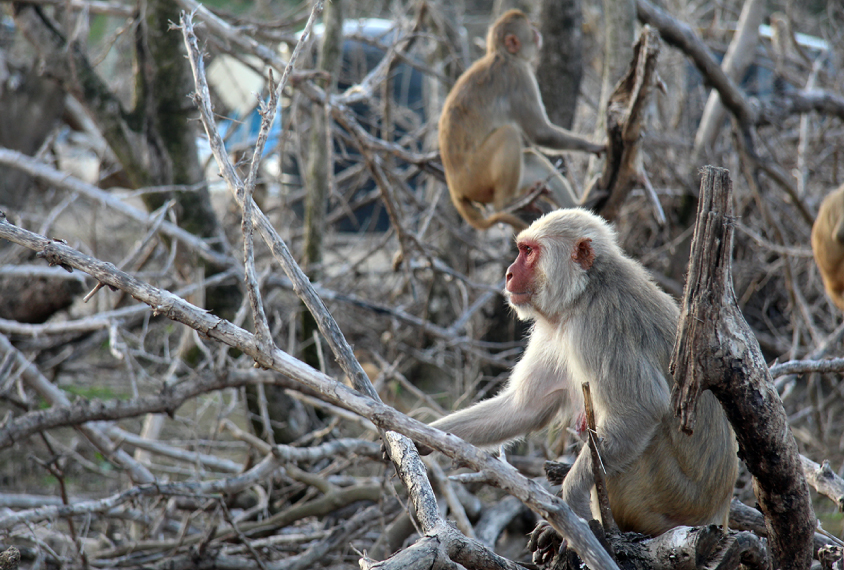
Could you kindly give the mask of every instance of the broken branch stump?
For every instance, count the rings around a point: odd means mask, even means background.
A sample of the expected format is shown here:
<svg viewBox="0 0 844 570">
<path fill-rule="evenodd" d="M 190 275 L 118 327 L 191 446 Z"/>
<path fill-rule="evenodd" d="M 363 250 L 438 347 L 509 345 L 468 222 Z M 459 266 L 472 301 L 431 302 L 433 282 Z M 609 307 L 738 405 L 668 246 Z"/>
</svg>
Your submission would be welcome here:
<svg viewBox="0 0 844 570">
<path fill-rule="evenodd" d="M 709 388 L 721 403 L 736 434 L 739 446 L 739 457 L 743 459 L 753 477 L 753 487 L 760 507 L 764 515 L 775 569 L 808 569 L 811 564 L 815 519 L 795 440 L 791 432 L 782 403 L 774 386 L 757 340 L 738 307 L 732 283 L 731 262 L 733 237 L 731 181 L 728 170 L 709 166 L 703 169 L 699 203 L 678 332 L 670 369 L 677 383 L 671 400 L 684 431 L 690 432 L 694 429 L 697 397 L 703 391 Z"/>
</svg>

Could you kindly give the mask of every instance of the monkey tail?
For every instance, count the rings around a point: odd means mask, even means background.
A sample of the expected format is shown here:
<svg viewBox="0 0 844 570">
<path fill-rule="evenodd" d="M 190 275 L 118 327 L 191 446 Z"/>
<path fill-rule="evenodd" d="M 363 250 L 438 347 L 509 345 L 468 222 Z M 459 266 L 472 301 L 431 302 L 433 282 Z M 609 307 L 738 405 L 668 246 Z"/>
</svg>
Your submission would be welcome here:
<svg viewBox="0 0 844 570">
<path fill-rule="evenodd" d="M 498 212 L 487 217 L 485 217 L 480 209 L 476 207 L 472 201 L 464 198 L 453 201 L 458 213 L 472 226 L 477 229 L 484 230 L 489 228 L 499 222 L 506 223 L 514 227 L 515 231 L 520 231 L 528 227 L 526 223 L 516 216 L 506 212 Z"/>
</svg>

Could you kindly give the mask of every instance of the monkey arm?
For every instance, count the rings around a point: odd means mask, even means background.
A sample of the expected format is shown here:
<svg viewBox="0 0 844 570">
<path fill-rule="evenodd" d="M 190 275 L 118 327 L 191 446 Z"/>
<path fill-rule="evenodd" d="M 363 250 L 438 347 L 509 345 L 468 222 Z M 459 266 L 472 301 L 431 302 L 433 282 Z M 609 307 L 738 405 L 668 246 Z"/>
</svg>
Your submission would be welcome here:
<svg viewBox="0 0 844 570">
<path fill-rule="evenodd" d="M 595 144 L 566 129 L 553 124 L 548 117 L 535 79 L 532 75 L 522 80 L 530 87 L 525 90 L 524 101 L 516 100 L 511 103 L 511 111 L 525 136 L 532 142 L 543 147 L 560 150 L 577 150 L 595 153 L 600 153 L 606 148 L 602 145 Z"/>
<path fill-rule="evenodd" d="M 840 243 L 844 243 L 844 215 L 837 220 L 834 227 L 832 234 L 832 238 Z"/>
<path fill-rule="evenodd" d="M 533 135 L 525 133 L 534 143 L 542 147 L 560 150 L 575 150 L 599 154 L 605 150 L 605 146 L 601 145 L 595 144 L 580 136 L 559 126 L 554 125 L 549 122 L 547 125 L 539 125 L 533 131 Z"/>
<path fill-rule="evenodd" d="M 490 446 L 501 443 L 541 428 L 549 423 L 564 402 L 565 391 L 559 390 L 540 398 L 526 398 L 516 392 L 512 384 L 496 396 L 434 422 L 432 426 L 455 435 L 475 445 L 482 446 Z"/>
</svg>

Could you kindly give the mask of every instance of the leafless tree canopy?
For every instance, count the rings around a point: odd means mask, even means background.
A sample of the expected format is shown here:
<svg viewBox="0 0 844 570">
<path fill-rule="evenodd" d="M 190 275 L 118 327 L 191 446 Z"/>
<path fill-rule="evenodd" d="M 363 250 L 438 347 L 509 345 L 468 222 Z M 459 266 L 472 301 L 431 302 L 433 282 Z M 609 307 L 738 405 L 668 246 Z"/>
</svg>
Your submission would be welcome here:
<svg viewBox="0 0 844 570">
<path fill-rule="evenodd" d="M 477 2 L 343 0 L 302 2 L 159 0 L 0 1 L 0 568 L 524 568 L 531 564 L 526 537 L 541 518 L 569 543 L 552 563 L 561 568 L 576 555 L 592 568 L 807 567 L 808 559 L 784 563 L 781 526 L 795 516 L 815 565 L 841 569 L 844 546 L 844 326 L 813 261 L 809 234 L 822 198 L 844 183 L 844 8 L 837 2 L 648 0 Z M 496 393 L 521 355 L 526 329 L 511 316 L 501 293 L 505 269 L 516 254 L 509 225 L 476 232 L 459 217 L 450 202 L 436 143 L 440 108 L 455 79 L 483 52 L 486 27 L 509 6 L 527 11 L 547 35 L 537 80 L 552 119 L 591 139 L 597 131 L 609 148 L 600 161 L 575 153 L 549 157 L 593 210 L 614 222 L 625 250 L 643 263 L 666 291 L 682 300 L 705 164 L 726 169 L 730 182 L 731 295 L 714 303 L 713 314 L 741 315 L 743 343 L 758 344 L 759 409 L 733 396 L 739 379 L 708 365 L 674 399 L 692 428 L 694 391 L 709 388 L 721 399 L 745 449 L 727 536 L 712 528 L 677 528 L 656 539 L 610 534 L 575 517 L 554 491 L 581 445 L 569 418 L 508 448 L 505 461 L 425 424 Z M 676 349 L 699 366 L 716 344 L 682 335 Z M 763 436 L 772 425 L 790 438 L 782 449 Z M 787 480 L 771 476 L 779 459 L 794 467 Z M 521 216 L 535 216 L 528 196 L 512 207 Z M 420 459 L 414 441 L 441 452 Z M 787 503 L 807 488 L 810 501 Z M 636 29 L 618 22 L 635 13 Z"/>
</svg>

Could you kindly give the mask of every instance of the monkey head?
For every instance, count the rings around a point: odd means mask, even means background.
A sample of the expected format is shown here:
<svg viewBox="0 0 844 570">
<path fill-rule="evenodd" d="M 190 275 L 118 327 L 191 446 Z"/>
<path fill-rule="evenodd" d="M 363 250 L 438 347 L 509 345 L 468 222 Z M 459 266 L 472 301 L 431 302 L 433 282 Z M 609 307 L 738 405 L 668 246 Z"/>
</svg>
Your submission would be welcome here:
<svg viewBox="0 0 844 570">
<path fill-rule="evenodd" d="M 553 322 L 558 321 L 586 289 L 590 281 L 594 281 L 595 263 L 600 264 L 601 255 L 623 255 L 617 244 L 616 233 L 606 221 L 586 210 L 579 208 L 555 210 L 541 217 L 517 236 L 518 258 L 507 268 L 505 292 L 509 303 L 521 320 L 532 320 L 541 317 Z"/>
<path fill-rule="evenodd" d="M 532 25 L 525 14 L 518 10 L 509 10 L 499 17 L 490 29 L 487 38 L 487 53 L 493 52 L 507 54 L 532 62 L 537 56 L 542 45 L 542 36 L 538 29 Z"/>
</svg>

